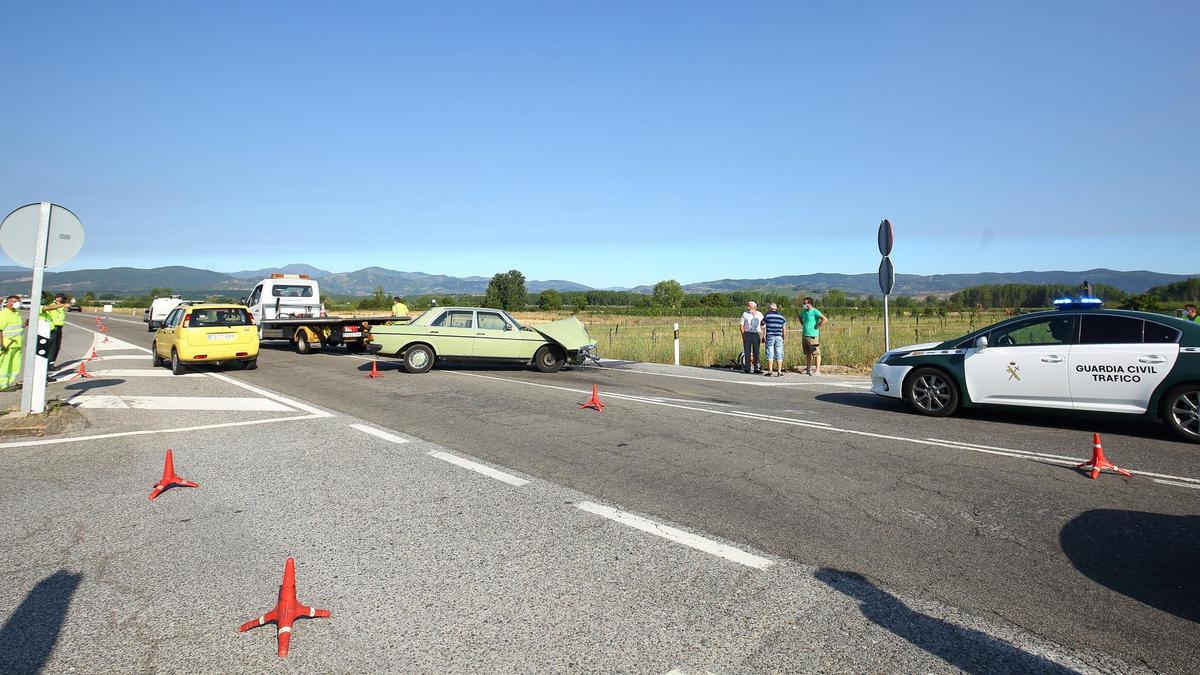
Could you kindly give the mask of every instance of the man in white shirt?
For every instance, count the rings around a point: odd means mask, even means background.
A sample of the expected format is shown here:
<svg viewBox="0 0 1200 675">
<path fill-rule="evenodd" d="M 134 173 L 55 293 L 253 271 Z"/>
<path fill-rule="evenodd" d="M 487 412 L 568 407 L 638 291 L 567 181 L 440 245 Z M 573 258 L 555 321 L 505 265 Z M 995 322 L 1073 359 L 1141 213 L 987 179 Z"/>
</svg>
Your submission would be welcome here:
<svg viewBox="0 0 1200 675">
<path fill-rule="evenodd" d="M 760 362 L 761 330 L 763 318 L 763 314 L 757 311 L 757 304 L 751 300 L 747 304 L 747 311 L 742 314 L 740 328 L 743 340 L 743 373 L 761 373 Z"/>
</svg>

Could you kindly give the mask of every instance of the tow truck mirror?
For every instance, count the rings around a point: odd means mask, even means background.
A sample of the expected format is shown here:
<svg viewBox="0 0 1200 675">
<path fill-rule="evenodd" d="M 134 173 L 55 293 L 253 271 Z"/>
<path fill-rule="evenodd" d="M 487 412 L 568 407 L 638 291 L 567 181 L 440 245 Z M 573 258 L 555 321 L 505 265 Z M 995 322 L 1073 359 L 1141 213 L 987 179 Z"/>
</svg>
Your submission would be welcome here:
<svg viewBox="0 0 1200 675">
<path fill-rule="evenodd" d="M 977 350 L 982 350 L 986 349 L 988 345 L 988 341 L 986 335 L 982 335 L 975 339 L 974 345 Z"/>
</svg>

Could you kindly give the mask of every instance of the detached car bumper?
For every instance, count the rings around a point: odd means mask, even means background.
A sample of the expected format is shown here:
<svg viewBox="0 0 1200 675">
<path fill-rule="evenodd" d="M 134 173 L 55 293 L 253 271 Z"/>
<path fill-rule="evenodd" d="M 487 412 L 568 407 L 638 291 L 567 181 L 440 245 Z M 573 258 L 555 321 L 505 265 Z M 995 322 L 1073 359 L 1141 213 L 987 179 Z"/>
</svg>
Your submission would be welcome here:
<svg viewBox="0 0 1200 675">
<path fill-rule="evenodd" d="M 902 398 L 904 380 L 908 373 L 912 370 L 912 366 L 895 366 L 876 362 L 871 375 L 871 391 L 878 395 L 893 398 Z"/>
</svg>

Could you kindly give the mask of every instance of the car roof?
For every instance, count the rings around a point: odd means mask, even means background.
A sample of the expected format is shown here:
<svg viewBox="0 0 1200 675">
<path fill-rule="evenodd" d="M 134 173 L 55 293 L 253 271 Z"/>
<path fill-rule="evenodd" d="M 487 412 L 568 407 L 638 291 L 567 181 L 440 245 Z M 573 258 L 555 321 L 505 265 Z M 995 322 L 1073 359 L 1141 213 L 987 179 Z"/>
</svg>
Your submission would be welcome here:
<svg viewBox="0 0 1200 675">
<path fill-rule="evenodd" d="M 196 302 L 194 303 L 183 303 L 190 309 L 247 309 L 245 305 L 234 303 L 214 303 Z"/>
<path fill-rule="evenodd" d="M 998 326 L 1032 318 L 1043 318 L 1055 316 L 1106 315 L 1122 316 L 1158 322 L 1181 331 L 1183 335 L 1179 343 L 1184 346 L 1200 345 L 1200 324 L 1179 318 L 1151 312 L 1132 310 L 1089 307 L 1079 307 L 1036 311 L 1013 316 L 960 336 L 946 340 L 939 344 L 957 343 L 965 338 L 985 333 Z"/>
</svg>

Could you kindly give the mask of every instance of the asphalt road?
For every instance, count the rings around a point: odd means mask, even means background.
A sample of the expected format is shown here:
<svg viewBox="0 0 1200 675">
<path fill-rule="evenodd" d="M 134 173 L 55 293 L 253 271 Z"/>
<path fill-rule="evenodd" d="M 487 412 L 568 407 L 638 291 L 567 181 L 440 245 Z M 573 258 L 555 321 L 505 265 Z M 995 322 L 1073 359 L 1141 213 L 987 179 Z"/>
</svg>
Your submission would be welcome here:
<svg viewBox="0 0 1200 675">
<path fill-rule="evenodd" d="M 1071 650 L 1094 651 L 1165 672 L 1189 672 L 1200 659 L 1200 585 L 1193 575 L 1200 560 L 1200 489 L 1200 448 L 1174 443 L 1153 427 L 1062 417 L 978 413 L 939 421 L 916 417 L 864 391 L 862 381 L 849 378 L 764 378 L 701 370 L 652 367 L 579 368 L 550 375 L 516 369 L 445 369 L 414 377 L 383 361 L 383 380 L 365 379 L 367 361 L 336 351 L 306 356 L 267 346 L 257 371 L 226 373 L 230 377 L 361 419 L 589 497 L 818 570 L 812 577 L 864 606 L 864 615 L 873 616 L 865 589 L 882 589 L 980 618 Z M 1160 474 L 1181 485 L 1107 476 L 1093 482 L 1065 465 L 1090 453 L 1091 431 L 1101 431 L 1109 458 L 1127 468 Z M 137 344 L 150 342 L 143 326 L 112 321 L 112 336 Z M 596 383 L 607 406 L 601 414 L 577 408 Z M 979 671 L 976 665 L 923 646 L 956 668 Z M 741 661 L 739 667 L 766 667 L 767 662 Z M 843 663 L 841 668 L 872 669 L 871 665 Z M 1007 669 L 1029 670 L 1028 662 Z"/>
</svg>

